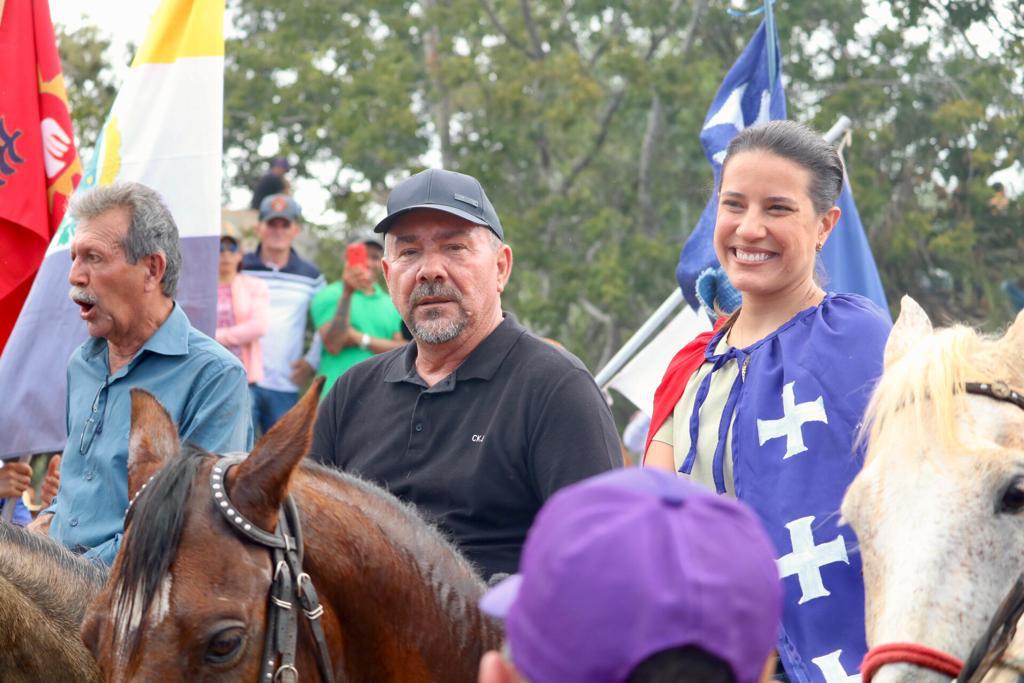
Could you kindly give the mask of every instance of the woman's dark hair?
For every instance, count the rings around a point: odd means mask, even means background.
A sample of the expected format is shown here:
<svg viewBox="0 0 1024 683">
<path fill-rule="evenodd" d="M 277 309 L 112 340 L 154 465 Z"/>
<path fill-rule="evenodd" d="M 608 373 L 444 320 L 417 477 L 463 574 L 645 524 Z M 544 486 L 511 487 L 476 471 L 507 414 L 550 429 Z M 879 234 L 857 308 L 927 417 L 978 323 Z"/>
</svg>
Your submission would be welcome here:
<svg viewBox="0 0 1024 683">
<path fill-rule="evenodd" d="M 736 679 L 729 664 L 720 658 L 698 647 L 692 646 L 682 646 L 659 651 L 640 662 L 628 675 L 625 683 L 736 683 Z"/>
<path fill-rule="evenodd" d="M 734 137 L 728 146 L 723 164 L 723 171 L 734 155 L 745 152 L 764 151 L 787 159 L 806 169 L 811 177 L 808 193 L 815 211 L 819 215 L 823 214 L 834 206 L 842 190 L 844 174 L 842 162 L 836 149 L 808 126 L 790 120 L 775 120 L 747 128 Z"/>
</svg>

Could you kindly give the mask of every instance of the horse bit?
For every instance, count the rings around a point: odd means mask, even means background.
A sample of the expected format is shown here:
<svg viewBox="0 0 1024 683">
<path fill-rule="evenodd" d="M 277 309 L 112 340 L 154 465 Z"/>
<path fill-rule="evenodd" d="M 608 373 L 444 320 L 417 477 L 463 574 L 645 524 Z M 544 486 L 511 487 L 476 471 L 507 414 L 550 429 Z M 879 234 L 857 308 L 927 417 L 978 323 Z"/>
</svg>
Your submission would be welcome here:
<svg viewBox="0 0 1024 683">
<path fill-rule="evenodd" d="M 297 606 L 301 608 L 310 626 L 314 641 L 318 668 L 322 681 L 334 681 L 332 665 L 320 618 L 324 611 L 309 575 L 302 571 L 303 547 L 302 531 L 296 506 L 291 496 L 287 497 L 278 512 L 278 523 L 274 533 L 267 532 L 244 517 L 230 501 L 224 482 L 228 470 L 244 460 L 244 454 L 221 457 L 211 470 L 210 484 L 215 506 L 237 533 L 246 539 L 271 550 L 274 569 L 270 590 L 264 649 L 262 655 L 259 680 L 274 683 L 297 683 L 298 672 L 295 666 L 298 625 Z"/>
<path fill-rule="evenodd" d="M 955 683 L 978 683 L 993 669 L 1008 669 L 1017 673 L 1019 683 L 1024 683 L 1024 660 L 1006 660 L 1003 656 L 1016 632 L 1017 623 L 1024 612 L 1024 573 L 1022 573 L 1003 600 L 985 631 L 972 648 L 966 663 L 947 653 L 915 643 L 890 643 L 870 648 L 861 665 L 862 683 L 870 683 L 872 678 L 883 665 L 900 663 L 911 664 L 956 678 Z M 1011 403 L 1024 410 L 1024 396 L 1013 390 L 1003 380 L 990 383 L 966 382 L 964 388 L 966 393 L 987 397 L 998 401 Z"/>
</svg>

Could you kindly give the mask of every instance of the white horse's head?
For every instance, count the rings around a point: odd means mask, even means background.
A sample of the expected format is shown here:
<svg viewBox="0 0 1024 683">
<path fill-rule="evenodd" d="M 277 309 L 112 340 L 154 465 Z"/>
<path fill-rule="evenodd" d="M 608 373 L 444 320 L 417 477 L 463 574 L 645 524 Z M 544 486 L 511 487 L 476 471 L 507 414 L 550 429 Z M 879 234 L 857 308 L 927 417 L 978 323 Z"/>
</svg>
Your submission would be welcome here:
<svg viewBox="0 0 1024 683">
<path fill-rule="evenodd" d="M 1011 403 L 964 392 L 966 382 L 1003 382 L 1024 394 L 1024 312 L 1002 338 L 987 338 L 962 325 L 934 331 L 926 314 L 914 300 L 904 296 L 901 311 L 885 350 L 885 369 L 868 409 L 868 449 L 865 466 L 848 490 L 842 506 L 843 515 L 857 533 L 865 571 L 867 640 L 870 647 L 891 643 L 916 643 L 965 659 L 1024 566 L 1024 410 Z M 879 670 L 872 683 L 949 681 L 947 677 L 906 664 L 891 664 Z"/>
</svg>

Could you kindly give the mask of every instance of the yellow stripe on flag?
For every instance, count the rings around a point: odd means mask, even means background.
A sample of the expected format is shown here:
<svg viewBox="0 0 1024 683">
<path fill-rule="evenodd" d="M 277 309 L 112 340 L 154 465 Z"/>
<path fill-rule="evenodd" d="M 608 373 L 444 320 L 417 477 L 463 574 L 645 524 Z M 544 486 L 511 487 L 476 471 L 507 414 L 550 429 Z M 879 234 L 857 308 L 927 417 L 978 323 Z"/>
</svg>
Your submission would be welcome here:
<svg viewBox="0 0 1024 683">
<path fill-rule="evenodd" d="M 223 26 L 224 0 L 163 0 L 152 19 L 146 37 L 133 62 L 132 67 L 150 63 L 174 63 L 178 58 L 189 57 L 224 56 Z"/>
</svg>

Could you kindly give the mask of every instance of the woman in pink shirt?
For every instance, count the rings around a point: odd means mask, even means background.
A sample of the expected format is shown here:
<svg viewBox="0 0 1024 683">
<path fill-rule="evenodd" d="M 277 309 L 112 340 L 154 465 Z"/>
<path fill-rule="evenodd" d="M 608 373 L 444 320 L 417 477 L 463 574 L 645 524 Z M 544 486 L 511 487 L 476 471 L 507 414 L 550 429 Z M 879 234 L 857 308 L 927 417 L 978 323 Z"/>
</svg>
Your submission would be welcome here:
<svg viewBox="0 0 1024 683">
<path fill-rule="evenodd" d="M 247 371 L 248 382 L 252 384 L 261 380 L 263 375 L 263 367 L 260 340 L 266 332 L 269 307 L 269 292 L 266 284 L 258 279 L 240 274 L 243 253 L 238 229 L 226 221 L 223 225 L 220 245 L 216 340 L 241 359 Z"/>
</svg>

